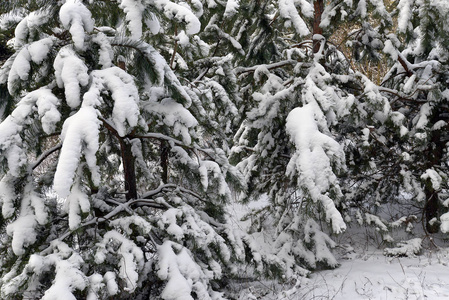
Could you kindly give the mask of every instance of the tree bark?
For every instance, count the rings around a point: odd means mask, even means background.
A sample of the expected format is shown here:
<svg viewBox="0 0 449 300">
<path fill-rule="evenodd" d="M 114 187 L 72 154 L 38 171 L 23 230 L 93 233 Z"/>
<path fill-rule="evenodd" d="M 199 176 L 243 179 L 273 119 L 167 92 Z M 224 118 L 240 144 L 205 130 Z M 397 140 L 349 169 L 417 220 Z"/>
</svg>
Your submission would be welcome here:
<svg viewBox="0 0 449 300">
<path fill-rule="evenodd" d="M 426 183 L 425 188 L 426 202 L 424 208 L 424 212 L 426 225 L 426 229 L 428 233 L 437 233 L 439 230 L 439 225 L 435 222 L 432 226 L 429 222 L 434 218 L 438 218 L 439 206 L 439 197 L 438 192 L 433 188 L 432 184 L 429 179 Z M 441 163 L 442 159 L 444 155 L 443 149 L 445 148 L 444 142 L 441 141 L 441 132 L 439 131 L 432 132 L 431 142 L 429 143 L 429 147 L 425 154 L 428 158 L 429 163 L 426 168 L 429 169 Z"/>
<path fill-rule="evenodd" d="M 324 0 L 315 0 L 314 3 L 314 12 L 313 31 L 313 35 L 317 34 L 321 35 L 323 34 L 323 30 L 320 26 L 323 10 L 324 12 Z M 318 53 L 319 50 L 321 45 L 321 39 L 317 40 L 313 38 L 313 53 Z"/>
<path fill-rule="evenodd" d="M 426 198 L 425 211 L 426 231 L 429 233 L 437 233 L 439 230 L 439 226 L 436 222 L 432 224 L 429 224 L 431 220 L 438 217 L 438 193 L 434 191 L 435 190 L 431 187 L 431 183 L 429 182 L 426 186 L 425 190 Z M 430 185 L 430 187 L 427 186 Z"/>
<path fill-rule="evenodd" d="M 132 146 L 131 141 L 127 138 L 123 138 L 125 139 L 120 139 L 121 152 L 122 156 L 122 160 L 124 172 L 125 185 L 126 195 L 126 200 L 136 199 L 137 197 L 136 175 L 135 172 L 135 160 L 134 156 L 132 152 Z"/>
<path fill-rule="evenodd" d="M 164 183 L 168 183 L 168 162 L 169 150 L 168 143 L 165 141 L 161 141 L 160 150 L 160 160 L 161 158 L 160 164 L 162 168 L 162 182 Z"/>
</svg>

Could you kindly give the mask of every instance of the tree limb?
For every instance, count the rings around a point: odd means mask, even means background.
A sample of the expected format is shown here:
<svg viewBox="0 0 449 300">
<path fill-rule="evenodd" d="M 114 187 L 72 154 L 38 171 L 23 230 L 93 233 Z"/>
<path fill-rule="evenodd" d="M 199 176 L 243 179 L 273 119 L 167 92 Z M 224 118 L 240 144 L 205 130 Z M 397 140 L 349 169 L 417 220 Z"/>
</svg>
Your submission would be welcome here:
<svg viewBox="0 0 449 300">
<path fill-rule="evenodd" d="M 47 158 L 53 153 L 61 149 L 62 147 L 62 143 L 59 144 L 47 150 L 38 157 L 36 161 L 31 166 L 32 170 L 34 170 Z"/>
</svg>

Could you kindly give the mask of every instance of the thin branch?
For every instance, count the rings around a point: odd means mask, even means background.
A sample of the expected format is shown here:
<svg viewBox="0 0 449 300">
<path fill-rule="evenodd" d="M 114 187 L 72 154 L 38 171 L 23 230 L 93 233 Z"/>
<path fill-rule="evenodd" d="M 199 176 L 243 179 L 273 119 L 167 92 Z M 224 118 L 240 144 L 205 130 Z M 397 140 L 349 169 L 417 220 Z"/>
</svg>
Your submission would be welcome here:
<svg viewBox="0 0 449 300">
<path fill-rule="evenodd" d="M 410 67 L 410 63 L 407 60 L 402 54 L 398 52 L 398 60 L 399 62 L 406 72 L 407 76 L 410 77 L 414 74 L 413 73 Z"/>
<path fill-rule="evenodd" d="M 102 121 L 103 125 L 117 138 L 121 140 L 123 139 L 123 137 L 119 135 L 119 134 L 115 127 L 111 124 L 105 119 L 101 117 L 99 117 L 99 120 Z"/>
<path fill-rule="evenodd" d="M 392 94 L 398 97 L 398 99 L 416 103 L 419 104 L 427 103 L 429 101 L 421 101 L 414 99 L 413 98 L 413 97 L 416 93 L 422 91 L 429 90 L 432 88 L 427 88 L 418 86 L 411 94 L 407 95 L 398 91 L 391 89 L 383 87 L 379 87 L 379 91 L 381 92 L 385 92 L 391 94 Z M 393 100 L 392 104 L 394 102 Z"/>
<path fill-rule="evenodd" d="M 311 40 L 305 40 L 301 42 L 300 43 L 294 44 L 289 47 L 293 48 L 301 48 L 308 44 L 312 44 L 314 42 Z M 309 47 L 308 45 L 307 47 L 311 49 L 310 45 Z M 288 40 L 287 38 L 286 40 Z"/>
<path fill-rule="evenodd" d="M 200 195 L 190 190 L 180 187 L 175 184 L 166 184 L 160 186 L 154 190 L 147 192 L 139 199 L 133 199 L 127 202 L 122 203 L 113 199 L 108 199 L 106 201 L 117 205 L 115 208 L 103 217 L 95 217 L 81 224 L 74 230 L 68 230 L 54 241 L 63 241 L 72 234 L 83 228 L 100 223 L 105 222 L 122 212 L 125 211 L 131 215 L 135 213 L 130 206 L 134 205 L 141 206 L 148 206 L 153 208 L 162 209 L 172 208 L 172 206 L 165 202 L 160 202 L 150 199 L 144 199 L 146 198 L 150 198 L 166 189 L 173 189 L 174 191 L 178 190 L 191 195 L 202 201 L 204 201 Z M 201 218 L 210 224 L 217 227 L 221 227 L 224 225 L 217 222 L 205 213 L 200 213 Z M 53 242 L 51 245 L 41 252 L 42 255 L 50 254 L 55 244 Z"/>
<path fill-rule="evenodd" d="M 63 241 L 73 233 L 85 227 L 107 221 L 111 218 L 124 210 L 127 210 L 129 204 L 125 203 L 119 205 L 106 215 L 103 217 L 96 217 L 79 225 L 75 230 L 71 230 L 69 229 L 63 234 L 58 238 L 53 241 Z M 52 241 L 51 245 L 41 252 L 44 255 L 48 254 L 52 251 L 52 247 L 55 245 Z"/>
<path fill-rule="evenodd" d="M 164 184 L 153 190 L 147 192 L 142 195 L 142 198 L 147 199 L 151 198 L 156 195 L 162 192 L 166 189 L 178 190 L 184 193 L 189 194 L 202 201 L 204 201 L 204 199 L 198 194 L 188 189 L 179 186 L 175 184 Z"/>
<path fill-rule="evenodd" d="M 218 51 L 220 43 L 222 39 L 221 35 L 220 34 L 218 30 L 217 32 L 217 38 L 218 40 L 213 53 L 211 57 L 215 57 Z M 207 74 L 211 67 L 212 66 L 208 66 L 206 70 L 199 76 L 195 79 L 194 83 L 196 83 L 202 80 L 205 75 Z M 222 30 L 225 20 L 223 20 L 221 24 L 219 29 Z"/>
<path fill-rule="evenodd" d="M 176 38 L 175 43 L 175 44 L 172 56 L 170 62 L 170 68 L 173 69 L 173 65 L 175 57 L 177 52 L 178 45 L 178 41 Z M 177 25 L 175 25 L 174 32 L 175 30 L 175 35 L 178 35 L 177 30 Z"/>
<path fill-rule="evenodd" d="M 155 139 L 167 141 L 179 146 L 180 146 L 186 149 L 193 150 L 191 151 L 196 150 L 200 151 L 205 154 L 210 158 L 213 160 L 215 159 L 211 153 L 208 149 L 204 149 L 194 145 L 192 146 L 187 145 L 181 141 L 163 134 L 157 133 L 145 133 L 147 134 L 139 135 L 129 135 L 129 138 L 132 139 L 136 138 L 139 139 Z"/>
<path fill-rule="evenodd" d="M 145 133 L 147 134 L 139 135 L 133 135 L 129 138 L 146 139 L 151 139 L 164 140 L 183 147 L 192 148 L 192 147 L 185 144 L 181 141 L 166 135 L 158 133 Z"/>
<path fill-rule="evenodd" d="M 269 70 L 270 70 L 282 67 L 288 65 L 295 65 L 300 62 L 296 61 L 298 60 L 287 60 L 267 65 L 263 65 Z M 259 65 L 257 66 L 245 68 L 241 67 L 237 67 L 235 70 L 236 75 L 240 75 L 244 73 L 255 72 L 261 65 Z"/>
<path fill-rule="evenodd" d="M 129 206 L 134 206 L 134 205 L 139 207 L 141 206 L 145 206 L 153 208 L 162 209 L 167 209 L 172 208 L 172 206 L 165 202 L 160 203 L 152 199 L 136 199 L 129 202 Z"/>
<path fill-rule="evenodd" d="M 61 143 L 49 149 L 43 153 L 37 158 L 36 162 L 33 163 L 31 167 L 32 169 L 33 170 L 34 170 L 47 158 L 53 153 L 61 149 L 62 148 L 62 144 Z"/>
</svg>

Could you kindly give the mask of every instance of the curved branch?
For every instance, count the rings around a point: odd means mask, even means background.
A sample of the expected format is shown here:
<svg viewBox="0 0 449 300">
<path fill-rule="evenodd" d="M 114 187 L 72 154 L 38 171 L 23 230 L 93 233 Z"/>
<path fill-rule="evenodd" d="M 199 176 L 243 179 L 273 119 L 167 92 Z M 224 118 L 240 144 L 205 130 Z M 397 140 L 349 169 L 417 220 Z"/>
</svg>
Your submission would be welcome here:
<svg viewBox="0 0 449 300">
<path fill-rule="evenodd" d="M 166 135 L 158 133 L 145 133 L 147 134 L 137 135 L 133 134 L 129 135 L 129 138 L 132 139 L 136 138 L 139 139 L 155 139 L 169 142 L 189 150 L 196 150 L 200 151 L 205 154 L 210 158 L 213 160 L 216 159 L 212 156 L 211 151 L 207 150 L 209 149 L 204 149 L 197 146 L 191 146 L 187 145 L 181 141 Z"/>
<path fill-rule="evenodd" d="M 60 150 L 62 147 L 62 143 L 59 144 L 49 149 L 40 155 L 37 159 L 31 166 L 32 170 L 34 170 L 47 158 L 53 153 Z"/>
<path fill-rule="evenodd" d="M 189 194 L 202 201 L 204 201 L 204 199 L 198 194 L 188 189 L 179 186 L 175 184 L 164 184 L 153 190 L 147 192 L 142 195 L 142 198 L 147 199 L 149 199 L 158 194 L 164 191 L 164 189 L 169 189 L 174 190 L 172 191 L 178 190 L 184 193 Z M 137 199 L 133 201 L 137 201 L 139 199 Z"/>
</svg>

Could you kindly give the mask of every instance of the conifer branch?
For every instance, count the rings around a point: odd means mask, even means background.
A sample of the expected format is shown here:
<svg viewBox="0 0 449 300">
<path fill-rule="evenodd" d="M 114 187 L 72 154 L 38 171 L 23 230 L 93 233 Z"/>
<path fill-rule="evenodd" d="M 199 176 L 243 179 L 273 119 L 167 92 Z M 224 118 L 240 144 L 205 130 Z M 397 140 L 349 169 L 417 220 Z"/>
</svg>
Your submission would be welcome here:
<svg viewBox="0 0 449 300">
<path fill-rule="evenodd" d="M 129 135 L 129 138 L 146 139 L 155 139 L 169 142 L 182 147 L 186 149 L 192 150 L 196 150 L 200 151 L 205 154 L 212 159 L 214 159 L 214 157 L 213 157 L 208 149 L 204 149 L 197 146 L 191 146 L 187 145 L 181 141 L 163 134 L 157 133 L 147 133 L 145 134 L 139 135 L 135 135 L 133 134 Z"/>
<path fill-rule="evenodd" d="M 220 43 L 222 39 L 221 34 L 220 36 L 219 31 L 217 31 L 217 38 L 218 40 L 215 46 L 214 52 L 213 53 L 211 57 L 215 57 L 218 51 Z M 204 72 L 199 76 L 195 79 L 194 83 L 196 83 L 202 80 L 203 77 L 207 74 L 211 67 L 212 66 L 208 66 Z M 224 24 L 224 20 L 223 20 L 220 26 L 219 30 L 222 30 Z"/>
<path fill-rule="evenodd" d="M 299 63 L 297 60 L 287 60 L 267 65 L 264 66 L 269 70 L 273 70 L 274 69 L 283 67 L 289 65 L 295 65 Z M 235 72 L 237 76 L 242 74 L 245 73 L 254 72 L 262 65 L 256 65 L 258 66 L 243 68 L 244 67 L 239 67 L 235 68 Z M 309 64 L 301 63 L 304 65 L 311 65 Z"/>
<path fill-rule="evenodd" d="M 198 194 L 188 189 L 181 187 L 176 184 L 164 184 L 153 190 L 147 192 L 142 195 L 142 198 L 147 199 L 151 198 L 160 193 L 164 191 L 164 189 L 169 189 L 174 191 L 177 190 L 184 193 L 189 194 L 194 197 L 198 199 L 203 201 L 203 197 L 202 197 Z"/>
</svg>

